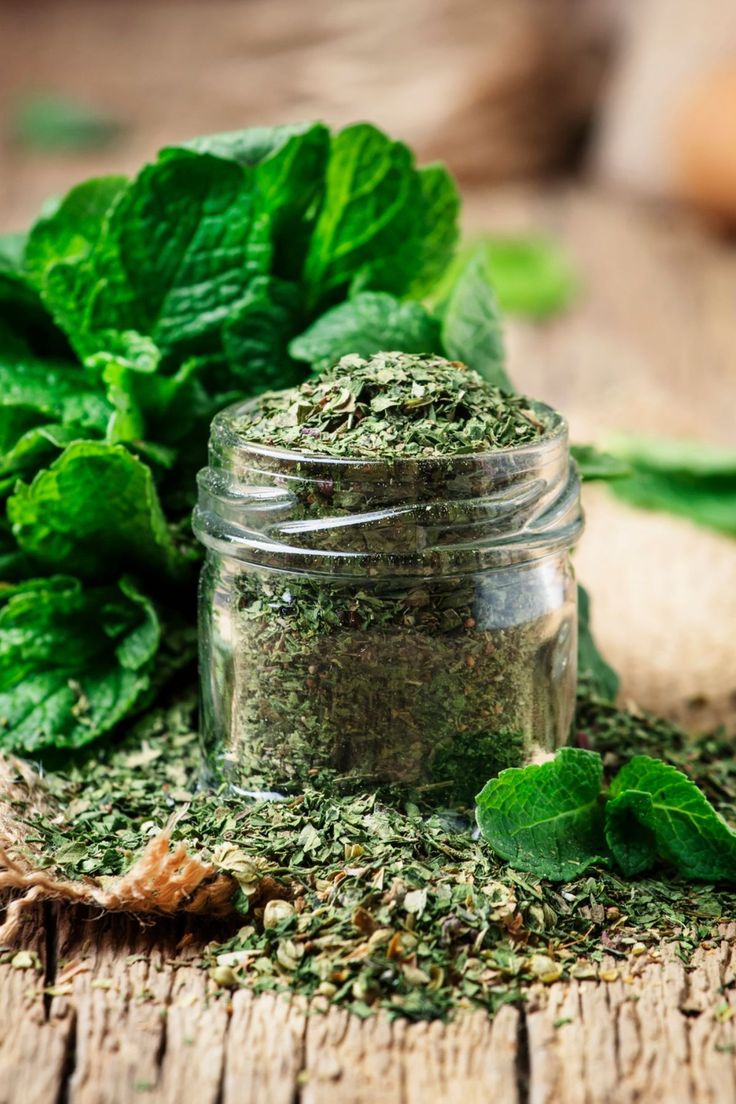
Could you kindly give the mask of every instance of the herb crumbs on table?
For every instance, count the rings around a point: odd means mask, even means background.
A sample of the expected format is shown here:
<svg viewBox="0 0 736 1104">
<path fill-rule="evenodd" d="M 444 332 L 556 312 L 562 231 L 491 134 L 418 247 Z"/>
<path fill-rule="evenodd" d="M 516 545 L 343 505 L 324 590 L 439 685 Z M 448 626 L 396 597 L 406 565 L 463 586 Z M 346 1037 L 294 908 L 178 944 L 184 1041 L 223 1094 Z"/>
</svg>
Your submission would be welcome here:
<svg viewBox="0 0 736 1104">
<path fill-rule="evenodd" d="M 91 751 L 68 769 L 47 773 L 44 784 L 61 811 L 51 818 L 16 805 L 41 843 L 44 860 L 61 875 L 72 878 L 120 874 L 176 809 L 174 836 L 236 877 L 242 925 L 229 942 L 208 946 L 203 963 L 225 987 L 290 990 L 346 1006 L 363 1016 L 379 1007 L 411 1019 L 447 1017 L 461 1007 L 481 1007 L 493 1013 L 501 1004 L 519 999 L 530 984 L 546 978 L 599 978 L 604 958 L 634 957 L 637 966 L 658 959 L 663 942 L 673 941 L 685 963 L 699 946 L 716 937 L 720 919 L 734 913 L 736 895 L 710 886 L 646 877 L 632 882 L 600 867 L 560 886 L 504 866 L 471 834 L 470 815 L 427 808 L 420 794 L 397 788 L 351 796 L 309 789 L 291 800 L 250 802 L 217 792 L 194 792 L 188 805 L 177 804 L 170 792 L 192 778 L 200 763 L 192 700 L 148 715 L 118 747 Z M 736 784 L 734 747 L 718 734 L 691 738 L 669 723 L 585 698 L 579 700 L 576 723 L 578 741 L 600 751 L 613 770 L 643 747 L 682 769 L 707 789 L 719 809 L 730 809 Z"/>
</svg>

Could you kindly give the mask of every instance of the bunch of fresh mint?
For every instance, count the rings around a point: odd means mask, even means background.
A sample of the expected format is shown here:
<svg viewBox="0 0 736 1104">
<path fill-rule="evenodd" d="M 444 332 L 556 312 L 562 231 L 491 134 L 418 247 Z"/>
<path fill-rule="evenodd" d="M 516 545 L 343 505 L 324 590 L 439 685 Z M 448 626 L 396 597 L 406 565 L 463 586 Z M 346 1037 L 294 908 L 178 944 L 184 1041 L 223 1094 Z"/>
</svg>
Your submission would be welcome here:
<svg viewBox="0 0 736 1104">
<path fill-rule="evenodd" d="M 440 164 L 417 169 L 410 149 L 369 125 L 354 125 L 334 134 L 318 123 L 211 136 L 165 149 L 133 179 L 117 176 L 88 180 L 48 207 L 27 234 L 0 238 L 0 746 L 30 753 L 50 746 L 75 747 L 104 733 L 154 695 L 157 681 L 192 654 L 194 617 L 193 580 L 196 557 L 188 533 L 195 471 L 203 462 L 211 414 L 232 400 L 296 382 L 348 351 L 369 355 L 383 348 L 439 352 L 464 360 L 496 383 L 506 383 L 497 307 L 481 256 L 470 256 L 441 296 L 431 296 L 455 251 L 459 200 L 454 182 Z"/>
<path fill-rule="evenodd" d="M 575 748 L 562 748 L 551 762 L 509 769 L 487 783 L 477 798 L 476 812 L 479 829 L 494 851 L 514 867 L 551 880 L 569 881 L 594 864 L 614 864 L 628 877 L 644 873 L 662 860 L 688 879 L 736 884 L 736 834 L 710 804 L 696 784 L 673 766 L 645 755 L 634 756 L 614 777 L 607 793 L 603 787 L 603 761 L 597 753 Z"/>
</svg>

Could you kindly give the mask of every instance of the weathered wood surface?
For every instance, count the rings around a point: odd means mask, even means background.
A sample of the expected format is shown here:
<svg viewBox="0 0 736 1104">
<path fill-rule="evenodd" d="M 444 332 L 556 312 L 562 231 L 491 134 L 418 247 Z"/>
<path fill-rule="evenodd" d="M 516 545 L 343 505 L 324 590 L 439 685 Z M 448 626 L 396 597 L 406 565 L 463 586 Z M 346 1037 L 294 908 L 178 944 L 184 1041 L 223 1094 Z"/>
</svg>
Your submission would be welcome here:
<svg viewBox="0 0 736 1104">
<path fill-rule="evenodd" d="M 196 944 L 183 947 L 182 928 L 172 924 L 148 928 L 119 917 L 104 917 L 59 906 L 29 914 L 22 945 L 39 953 L 42 972 L 0 965 L 0 1104 L 131 1104 L 142 1101 L 158 1104 L 381 1104 L 487 1103 L 495 1100 L 510 1104 L 621 1104 L 666 1100 L 672 1104 L 729 1104 L 736 1101 L 736 925 L 723 930 L 723 940 L 698 953 L 696 967 L 689 972 L 667 947 L 658 962 L 637 958 L 603 964 L 619 971 L 615 981 L 587 980 L 538 987 L 523 1008 L 503 1007 L 492 1022 L 481 1012 L 464 1014 L 451 1024 L 391 1022 L 383 1014 L 364 1022 L 341 1010 L 322 1011 L 279 995 L 217 994 L 205 971 L 196 965 Z"/>
<path fill-rule="evenodd" d="M 45 971 L 42 975 L 0 964 L 0 1104 L 126 1104 L 137 1101 L 208 1104 L 318 1104 L 480 1102 L 519 1104 L 736 1103 L 736 926 L 726 930 L 718 946 L 700 951 L 692 973 L 667 951 L 661 964 L 624 963 L 616 980 L 575 982 L 540 989 L 522 1009 L 504 1007 L 493 1022 L 476 1013 L 449 1025 L 390 1023 L 382 1016 L 363 1022 L 338 1010 L 313 1015 L 300 1002 L 242 992 L 215 998 L 207 975 L 189 960 L 196 946 L 177 947 L 184 928 L 140 928 L 136 922 L 47 908 L 29 915 L 21 946 L 39 951 Z M 563 236 L 580 270 L 584 289 L 577 309 L 539 328 L 514 324 L 509 335 L 513 375 L 519 384 L 566 409 L 578 440 L 617 428 L 688 434 L 733 442 L 733 413 L 736 408 L 736 328 L 733 323 L 736 255 L 683 222 L 599 193 L 569 192 L 556 196 L 483 196 L 472 209 L 476 226 L 545 228 Z M 651 516 L 617 505 L 604 492 L 588 497 L 589 529 L 578 556 L 578 572 L 594 593 L 598 633 L 624 676 L 625 695 L 666 712 L 733 722 L 736 715 L 733 627 L 736 622 L 736 544 L 672 518 Z M 688 697 L 706 688 L 711 710 L 689 710 Z"/>
</svg>

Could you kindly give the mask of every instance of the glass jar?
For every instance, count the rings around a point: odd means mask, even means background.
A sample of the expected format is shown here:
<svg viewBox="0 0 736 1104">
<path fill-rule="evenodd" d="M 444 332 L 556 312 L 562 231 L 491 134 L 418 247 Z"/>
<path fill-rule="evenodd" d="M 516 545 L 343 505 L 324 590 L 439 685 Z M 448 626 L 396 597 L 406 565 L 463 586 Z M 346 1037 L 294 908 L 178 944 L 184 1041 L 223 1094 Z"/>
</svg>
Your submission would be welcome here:
<svg viewBox="0 0 736 1104">
<path fill-rule="evenodd" d="M 576 688 L 576 590 L 569 554 L 582 529 L 578 476 L 570 457 L 565 419 L 541 404 L 531 405 L 551 428 L 541 439 L 517 448 L 445 457 L 375 460 L 341 458 L 258 445 L 237 434 L 237 422 L 249 416 L 249 402 L 225 409 L 212 422 L 208 467 L 201 472 L 193 529 L 207 550 L 200 583 L 200 666 L 203 732 L 210 764 L 242 789 L 284 791 L 334 776 L 359 783 L 400 782 L 435 788 L 441 800 L 469 801 L 491 774 L 549 752 L 567 740 Z"/>
</svg>

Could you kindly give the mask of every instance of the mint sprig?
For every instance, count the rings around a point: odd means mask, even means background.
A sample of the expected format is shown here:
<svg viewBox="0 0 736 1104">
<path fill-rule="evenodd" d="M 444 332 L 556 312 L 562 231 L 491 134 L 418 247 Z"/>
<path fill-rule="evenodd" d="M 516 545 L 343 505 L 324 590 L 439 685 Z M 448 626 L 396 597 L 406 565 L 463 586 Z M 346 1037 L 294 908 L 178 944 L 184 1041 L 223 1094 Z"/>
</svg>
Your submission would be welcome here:
<svg viewBox="0 0 736 1104">
<path fill-rule="evenodd" d="M 628 878 L 646 872 L 659 862 L 668 863 L 677 873 L 689 879 L 736 884 L 736 835 L 695 784 L 675 767 L 647 756 L 636 756 L 615 777 L 607 794 L 603 788 L 603 765 L 600 755 L 580 749 L 564 748 L 550 762 L 506 770 L 487 783 L 477 798 L 476 816 L 481 833 L 495 852 L 516 868 L 556 881 L 568 881 L 594 863 L 614 863 Z"/>
<path fill-rule="evenodd" d="M 516 868 L 555 880 L 571 880 L 596 861 L 604 861 L 606 852 L 601 795 L 603 772 L 602 759 L 595 753 L 566 747 L 551 761 L 522 768 L 509 768 L 488 782 L 477 798 L 477 820 L 482 833 L 495 852 Z"/>
</svg>

